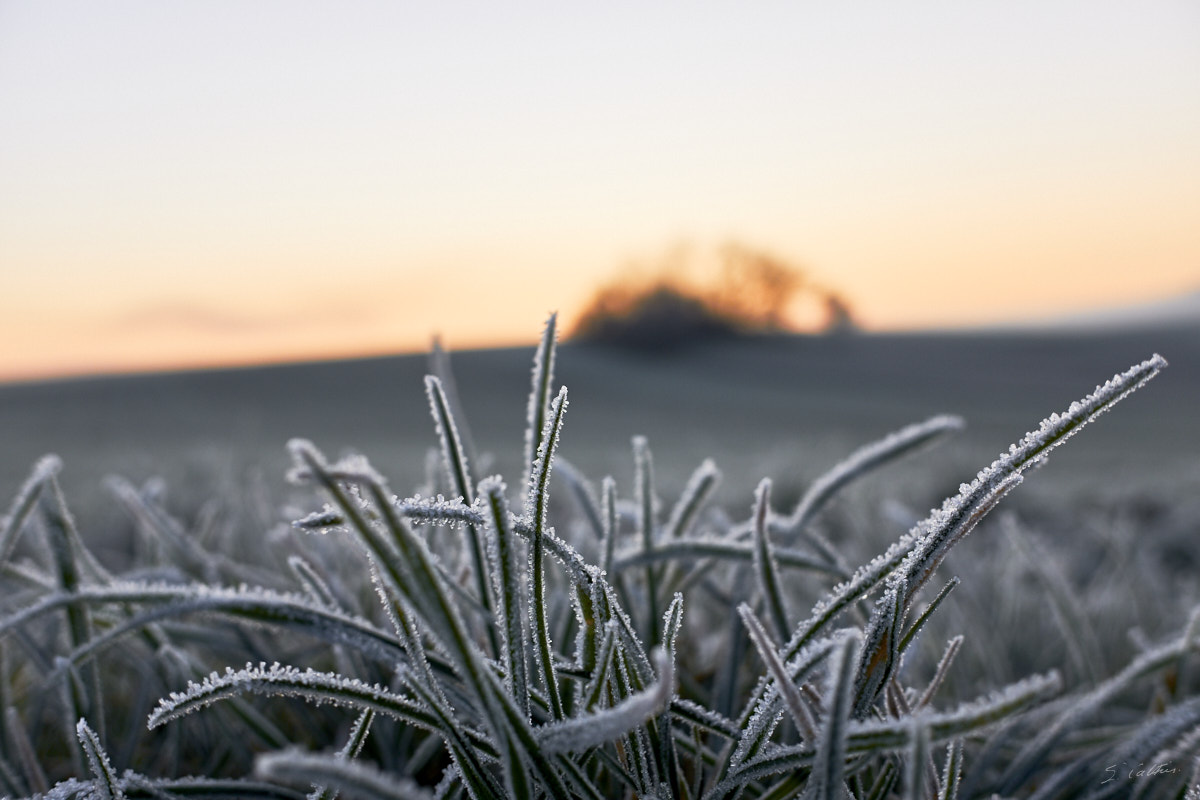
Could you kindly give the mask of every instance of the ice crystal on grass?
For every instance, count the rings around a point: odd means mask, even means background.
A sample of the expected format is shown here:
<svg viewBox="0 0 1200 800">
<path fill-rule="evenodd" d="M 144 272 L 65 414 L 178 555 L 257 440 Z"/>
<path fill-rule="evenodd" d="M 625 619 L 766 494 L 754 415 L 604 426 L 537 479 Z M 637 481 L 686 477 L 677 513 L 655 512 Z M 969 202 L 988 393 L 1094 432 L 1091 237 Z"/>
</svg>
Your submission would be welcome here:
<svg viewBox="0 0 1200 800">
<path fill-rule="evenodd" d="M 0 521 L 0 564 L 7 562 L 11 556 L 22 528 L 29 516 L 47 482 L 58 474 L 62 467 L 62 461 L 56 454 L 45 455 L 35 463 L 33 470 L 12 501 L 9 512 Z"/>
<path fill-rule="evenodd" d="M 771 479 L 759 482 L 749 521 L 737 524 L 711 502 L 721 473 L 713 460 L 702 461 L 677 498 L 659 498 L 648 438 L 633 439 L 634 481 L 619 503 L 616 480 L 595 482 L 559 461 L 576 519 L 551 506 L 551 472 L 563 438 L 567 391 L 554 385 L 556 317 L 551 316 L 533 363 L 520 491 L 513 498 L 499 475 L 474 484 L 474 459 L 446 353 L 436 352 L 425 386 L 437 441 L 428 486 L 402 500 L 362 455 L 329 462 L 310 441 L 292 440 L 292 480 L 318 490 L 326 504 L 295 522 L 295 539 L 275 536 L 244 565 L 168 513 L 163 492 L 114 479 L 110 487 L 139 530 L 139 564 L 130 572 L 111 571 L 91 553 L 56 482 L 57 459 L 39 461 L 0 524 L 0 745 L 0 796 L 70 798 L 167 797 L 408 800 L 412 798 L 786 798 L 985 797 L 998 793 L 1054 798 L 1081 792 L 1109 759 L 1173 757 L 1200 738 L 1200 705 L 1189 699 L 1200 625 L 1139 655 L 1121 671 L 1084 689 L 1068 687 L 1056 672 L 1029 678 L 942 711 L 940 697 L 987 679 L 970 675 L 964 640 L 994 647 L 991 622 L 960 613 L 961 633 L 929 625 L 957 602 L 957 577 L 921 606 L 917 598 L 951 550 L 1053 449 L 1165 366 L 1157 355 L 1107 382 L 1024 437 L 886 550 L 856 570 L 815 526 L 850 484 L 962 427 L 958 417 L 936 416 L 860 448 L 812 483 L 790 513 L 771 509 Z M 1076 620 L 1088 613 L 1055 570 L 1043 570 L 1063 619 Z M 1143 718 L 1104 711 L 1137 688 L 1164 708 Z M 808 587 L 793 577 L 829 587 L 797 626 L 791 613 Z M 1137 788 L 1137 797 L 1178 796 L 1179 778 Z M 947 638 L 941 656 L 916 645 L 926 630 Z M 118 762 L 148 772 L 117 775 L 101 742 L 109 741 Z M 153 776 L 223 769 L 211 778 Z M 438 526 L 454 526 L 463 536 L 440 535 Z M 35 536 L 27 554 L 17 536 Z"/>
<path fill-rule="evenodd" d="M 539 743 L 548 752 L 581 752 L 617 738 L 627 732 L 635 729 L 666 709 L 674 691 L 674 665 L 664 650 L 660 648 L 652 654 L 658 673 L 658 680 L 643 691 L 629 695 L 613 707 L 590 714 L 551 724 L 539 730 Z"/>
<path fill-rule="evenodd" d="M 315 783 L 335 787 L 340 794 L 350 800 L 431 800 L 432 794 L 406 779 L 399 779 L 376 768 L 328 755 L 305 753 L 293 750 L 261 755 L 256 763 L 255 772 L 260 778 L 279 781 L 294 786 Z"/>
<path fill-rule="evenodd" d="M 95 778 L 95 795 L 101 800 L 124 800 L 125 795 L 121 787 L 121 783 L 113 769 L 108 757 L 97 736 L 84 719 L 80 719 L 76 726 L 76 732 L 89 766 Z"/>
</svg>

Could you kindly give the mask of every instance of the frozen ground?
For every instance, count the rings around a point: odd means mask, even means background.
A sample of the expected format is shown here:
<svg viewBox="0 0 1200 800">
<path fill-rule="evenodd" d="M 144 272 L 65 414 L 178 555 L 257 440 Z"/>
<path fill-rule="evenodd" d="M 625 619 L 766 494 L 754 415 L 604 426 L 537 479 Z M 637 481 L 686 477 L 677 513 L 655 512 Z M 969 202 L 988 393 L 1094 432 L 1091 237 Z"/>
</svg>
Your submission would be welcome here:
<svg viewBox="0 0 1200 800">
<path fill-rule="evenodd" d="M 622 500 L 633 498 L 631 434 L 649 436 L 664 513 L 697 463 L 710 456 L 725 473 L 718 501 L 733 518 L 746 518 L 760 476 L 774 477 L 773 507 L 784 511 L 806 485 L 857 447 L 909 423 L 947 412 L 964 416 L 969 428 L 932 450 L 887 466 L 839 495 L 812 523 L 850 565 L 867 563 L 1022 434 L 1124 368 L 1159 351 L 1171 368 L 1060 449 L 948 556 L 937 583 L 955 576 L 963 582 L 915 642 L 901 669 L 904 680 L 923 686 L 952 636 L 966 636 L 942 691 L 946 708 L 1031 675 L 1059 671 L 1068 704 L 1087 708 L 1087 692 L 1104 693 L 1104 680 L 1182 632 L 1200 608 L 1200 427 L 1194 421 L 1200 389 L 1200 328 L 1178 327 L 1119 333 L 1008 333 L 746 340 L 654 356 L 568 346 L 560 349 L 557 377 L 572 393 L 559 454 L 594 479 L 613 473 Z M 193 570 L 193 579 L 235 585 L 249 574 L 266 585 L 293 587 L 283 560 L 299 553 L 379 614 L 362 562 L 344 535 L 310 536 L 284 524 L 317 507 L 312 492 L 284 488 L 284 442 L 297 434 L 312 439 L 331 456 L 350 448 L 366 453 L 398 492 L 407 494 L 425 480 L 426 453 L 436 443 L 423 389 L 426 358 L 410 357 L 257 369 L 0 386 L 0 492 L 14 493 L 38 455 L 57 451 L 67 464 L 61 478 L 85 540 L 106 569 Z M 760 670 L 731 605 L 758 581 L 749 561 L 716 570 L 710 582 L 692 585 L 680 657 L 695 696 L 730 715 Z M 532 348 L 455 354 L 458 388 L 479 450 L 496 456 L 474 472 L 502 471 L 516 499 Z M 1165 727 L 1179 717 L 1156 713 L 1167 701 L 1200 719 L 1194 670 L 1157 670 L 1108 702 L 1085 731 L 1048 756 L 1047 772 L 1064 768 L 1081 783 L 1101 781 L 1138 725 Z M 103 486 L 110 472 L 140 483 L 157 474 L 165 478 L 165 504 L 218 565 L 210 575 L 183 561 L 161 563 L 166 534 L 134 536 L 131 521 Z M 227 637 L 225 622 L 200 631 L 191 624 L 171 630 L 192 642 L 202 670 L 265 660 L 312 664 L 308 639 Z M 118 686 L 109 729 L 130 731 L 113 761 L 164 774 L 163 741 L 141 724 L 157 697 L 182 686 L 175 673 L 151 688 Z M 790 570 L 779 584 L 787 629 L 832 588 L 830 576 Z M 576 513 L 556 467 L 550 522 L 594 564 L 600 547 Z M 312 732 L 311 749 L 329 749 L 341 722 L 333 713 L 321 725 L 303 704 L 268 703 L 287 730 Z M 1021 754 L 988 744 L 969 753 L 977 784 L 961 796 L 991 796 L 991 785 Z M 371 731 L 378 763 L 397 771 L 406 751 L 396 726 Z M 176 753 L 192 772 L 210 769 L 195 756 L 239 740 L 220 734 L 205 741 L 180 738 Z M 105 669 L 108 676 L 144 676 L 160 656 L 133 647 L 110 649 L 114 662 L 129 655 L 134 668 Z M 16 564 L 37 565 L 40 518 L 16 551 Z M 450 565 L 460 540 L 430 528 L 426 537 Z M 1183 775 L 1159 781 L 1146 797 L 1181 796 Z M 249 770 L 248 749 L 240 742 L 227 752 L 233 775 Z M 1180 739 L 1160 761 L 1181 765 L 1195 739 Z M 718 510 L 697 522 L 701 535 L 729 529 Z M 632 523 L 619 530 L 617 552 L 636 546 Z M 39 747 L 58 741 L 54 727 L 37 723 Z M 21 680 L 42 676 L 37 645 Z M 29 599 L 28 585 L 5 596 L 15 609 Z M 1045 725 L 1032 715 L 1017 735 L 1031 737 Z M 631 602 L 628 607 L 657 621 L 651 606 Z M 994 753 L 993 767 L 979 767 L 984 750 Z M 58 647 L 51 625 L 43 649 Z M 47 707 L 34 692 L 30 709 Z M 1086 757 L 1076 752 L 1097 737 Z"/>
<path fill-rule="evenodd" d="M 701 459 L 711 456 L 726 475 L 720 500 L 735 508 L 748 507 L 759 477 L 775 478 L 779 503 L 854 448 L 906 424 L 946 411 L 966 418 L 968 429 L 939 449 L 890 472 L 892 481 L 923 483 L 927 492 L 912 501 L 934 503 L 1052 411 L 1059 411 L 1119 370 L 1160 351 L 1172 365 L 1161 377 L 1063 448 L 1020 491 L 1026 502 L 1065 491 L 1085 500 L 1146 495 L 1154 499 L 1194 494 L 1200 479 L 1200 327 L 1179 326 L 1108 334 L 1015 333 L 864 336 L 839 338 L 777 338 L 701 346 L 673 354 L 652 356 L 567 345 L 559 352 L 557 378 L 571 390 L 561 455 L 595 479 L 611 473 L 627 488 L 632 480 L 631 435 L 648 435 L 664 493 L 672 497 Z M 286 440 L 296 435 L 311 439 L 331 454 L 351 448 L 366 453 L 400 493 L 409 492 L 423 480 L 426 451 L 435 441 L 422 381 L 428 359 L 418 355 L 370 360 L 0 386 L 0 495 L 12 496 L 37 456 L 53 451 L 64 458 L 63 485 L 79 516 L 98 525 L 114 513 L 101 480 L 112 472 L 137 482 L 162 474 L 181 513 L 251 477 L 276 496 L 282 491 Z M 459 393 L 480 453 L 495 455 L 492 467 L 516 484 L 532 348 L 453 353 Z"/>
</svg>

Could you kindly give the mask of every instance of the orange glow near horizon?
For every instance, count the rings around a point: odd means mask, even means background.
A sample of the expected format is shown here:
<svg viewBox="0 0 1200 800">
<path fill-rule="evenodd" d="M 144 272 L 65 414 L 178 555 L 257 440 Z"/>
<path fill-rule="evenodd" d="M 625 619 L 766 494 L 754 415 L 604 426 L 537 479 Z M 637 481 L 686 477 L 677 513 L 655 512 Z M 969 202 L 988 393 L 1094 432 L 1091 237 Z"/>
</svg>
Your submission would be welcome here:
<svg viewBox="0 0 1200 800">
<path fill-rule="evenodd" d="M 0 381 L 423 351 L 435 333 L 452 349 L 533 343 L 551 309 L 569 330 L 595 290 L 635 263 L 654 269 L 683 244 L 701 257 L 730 240 L 770 253 L 846 299 L 859 323 L 870 332 L 989 325 L 1152 301 L 1200 290 L 1200 8 L 1181 0 L 1089 4 L 1017 2 L 950 7 L 932 1 L 861 8 L 787 3 L 681 11 L 617 2 L 600 10 L 545 7 L 534 13 L 480 6 L 465 15 L 448 8 L 361 0 L 352 8 L 309 0 L 176 4 L 123 0 L 101 7 L 79 0 L 13 0 L 0 10 Z"/>
</svg>

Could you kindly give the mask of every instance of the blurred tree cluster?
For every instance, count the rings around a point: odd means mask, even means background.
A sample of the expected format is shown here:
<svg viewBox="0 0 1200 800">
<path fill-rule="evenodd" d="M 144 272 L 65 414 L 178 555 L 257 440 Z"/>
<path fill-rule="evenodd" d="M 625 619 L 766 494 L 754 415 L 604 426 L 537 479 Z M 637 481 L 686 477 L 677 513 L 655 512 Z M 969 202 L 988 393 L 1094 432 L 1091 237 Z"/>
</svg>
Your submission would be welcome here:
<svg viewBox="0 0 1200 800">
<path fill-rule="evenodd" d="M 626 275 L 599 288 L 581 314 L 571 334 L 573 340 L 650 349 L 672 348 L 700 341 L 744 335 L 797 332 L 787 313 L 793 302 L 802 295 L 821 304 L 824 316 L 819 333 L 846 332 L 856 328 L 849 304 L 837 294 L 814 283 L 800 268 L 759 250 L 735 243 L 723 246 L 717 253 L 718 269 L 712 279 L 698 283 L 687 279 L 681 266 L 685 256 L 676 250 L 654 269 Z"/>
</svg>

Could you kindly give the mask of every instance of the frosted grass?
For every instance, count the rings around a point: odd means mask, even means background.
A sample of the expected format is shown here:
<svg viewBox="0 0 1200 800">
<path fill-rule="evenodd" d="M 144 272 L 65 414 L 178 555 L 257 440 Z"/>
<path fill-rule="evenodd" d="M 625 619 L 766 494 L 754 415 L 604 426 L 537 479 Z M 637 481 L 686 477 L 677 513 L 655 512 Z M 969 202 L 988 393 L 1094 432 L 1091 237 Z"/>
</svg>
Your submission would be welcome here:
<svg viewBox="0 0 1200 800">
<path fill-rule="evenodd" d="M 312 442 L 294 440 L 292 480 L 314 491 L 311 509 L 263 563 L 236 564 L 168 513 L 159 493 L 115 478 L 109 486 L 148 544 L 133 572 L 111 571 L 91 553 L 57 485 L 58 459 L 38 461 L 0 523 L 0 738 L 0 794 L 13 798 L 229 797 L 344 798 L 829 798 L 1076 797 L 1109 759 L 1175 758 L 1200 737 L 1200 707 L 1194 699 L 1199 624 L 1137 656 L 1116 673 L 1076 687 L 1054 671 L 1015 681 L 943 710 L 941 698 L 984 677 L 962 675 L 968 643 L 996 646 L 987 622 L 961 615 L 965 629 L 948 635 L 931 623 L 955 605 L 966 581 L 939 579 L 940 592 L 920 600 L 946 558 L 1051 451 L 1158 373 L 1166 362 L 1156 355 L 1109 380 L 1026 435 L 876 558 L 855 569 L 819 530 L 824 513 L 851 485 L 902 459 L 915 457 L 963 427 L 959 417 L 937 415 L 856 450 L 812 483 L 789 512 L 772 509 L 770 477 L 758 482 L 748 521 L 736 522 L 711 504 L 722 474 L 714 460 L 701 461 L 677 498 L 658 497 L 649 437 L 634 437 L 632 487 L 606 476 L 597 483 L 554 459 L 566 442 L 567 388 L 554 386 L 557 318 L 551 317 L 535 354 L 525 418 L 524 472 L 515 498 L 499 475 L 475 482 L 476 455 L 456 395 L 449 356 L 436 348 L 425 387 L 438 448 L 431 464 L 452 496 L 397 496 L 364 456 L 329 461 Z M 1053 565 L 1039 570 L 1048 610 L 1073 629 L 1087 623 L 1088 608 Z M 1155 693 L 1163 712 L 1137 719 L 1108 709 L 1169 679 L 1172 689 Z M 1138 797 L 1176 796 L 1187 787 L 1184 777 L 1136 787 Z M 1098 649 L 1092 635 L 1071 645 L 1077 663 Z M 945 639 L 930 655 L 917 645 L 934 628 Z M 1097 797 L 1120 796 L 1124 786 L 1092 791 Z M 560 508 L 557 486 L 572 500 Z"/>
</svg>

